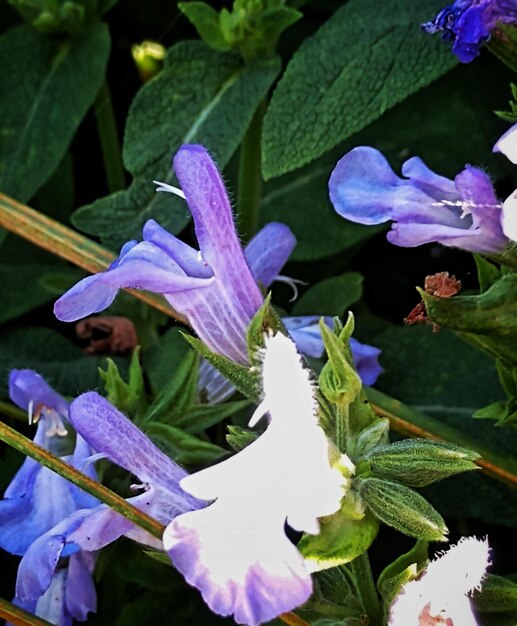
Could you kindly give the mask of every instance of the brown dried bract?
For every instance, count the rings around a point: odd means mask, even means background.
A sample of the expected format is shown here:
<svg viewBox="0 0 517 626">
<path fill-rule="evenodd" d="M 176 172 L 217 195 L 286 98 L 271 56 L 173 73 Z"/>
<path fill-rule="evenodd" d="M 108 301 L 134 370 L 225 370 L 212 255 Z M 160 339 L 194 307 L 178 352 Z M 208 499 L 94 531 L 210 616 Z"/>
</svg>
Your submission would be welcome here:
<svg viewBox="0 0 517 626">
<path fill-rule="evenodd" d="M 432 275 L 426 277 L 424 283 L 424 290 L 431 295 L 444 298 L 448 298 L 454 296 L 460 291 L 462 286 L 461 281 L 454 276 L 449 276 L 449 272 L 442 272 Z"/>
<path fill-rule="evenodd" d="M 89 345 L 85 348 L 85 352 L 89 354 L 106 354 L 121 355 L 131 353 L 138 343 L 138 338 L 133 322 L 127 318 L 120 316 L 99 316 L 97 317 L 89 317 L 77 323 L 75 329 L 77 336 L 81 339 L 89 340 Z"/>
<path fill-rule="evenodd" d="M 444 298 L 448 298 L 454 296 L 460 291 L 462 286 L 461 281 L 454 276 L 450 276 L 448 272 L 442 272 L 432 275 L 426 276 L 424 283 L 424 290 L 431 295 Z M 412 310 L 404 320 L 407 325 L 412 325 L 422 323 L 432 323 L 434 333 L 439 329 L 438 325 L 433 323 L 429 320 L 423 300 L 421 300 Z"/>
</svg>

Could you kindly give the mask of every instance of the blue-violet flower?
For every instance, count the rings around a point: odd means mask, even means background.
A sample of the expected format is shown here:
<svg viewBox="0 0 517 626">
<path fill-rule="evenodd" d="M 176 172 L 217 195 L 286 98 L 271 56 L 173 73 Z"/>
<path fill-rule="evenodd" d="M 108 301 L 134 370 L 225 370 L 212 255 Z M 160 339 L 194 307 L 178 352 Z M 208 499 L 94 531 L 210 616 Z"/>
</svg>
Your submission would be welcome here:
<svg viewBox="0 0 517 626">
<path fill-rule="evenodd" d="M 512 24 L 517 22 L 517 0 L 457 0 L 450 5 L 440 11 L 433 21 L 422 24 L 423 31 L 433 34 L 441 31 L 444 40 L 452 43 L 452 51 L 462 63 L 469 63 L 478 55 L 482 44 L 489 40 L 492 32 L 496 27 L 498 23 Z"/>
<path fill-rule="evenodd" d="M 493 255 L 501 254 L 509 242 L 501 227 L 501 204 L 496 197 L 488 175 L 480 169 L 468 165 L 455 177 L 454 181 L 434 173 L 417 157 L 410 158 L 402 165 L 402 173 L 406 178 L 401 178 L 394 173 L 384 156 L 376 149 L 369 147 L 356 147 L 342 157 L 331 174 L 329 185 L 330 197 L 336 211 L 344 218 L 363 224 L 377 224 L 393 220 L 392 228 L 387 237 L 391 243 L 405 247 L 412 247 L 436 241 L 446 246 L 458 247 L 468 251 Z"/>
</svg>

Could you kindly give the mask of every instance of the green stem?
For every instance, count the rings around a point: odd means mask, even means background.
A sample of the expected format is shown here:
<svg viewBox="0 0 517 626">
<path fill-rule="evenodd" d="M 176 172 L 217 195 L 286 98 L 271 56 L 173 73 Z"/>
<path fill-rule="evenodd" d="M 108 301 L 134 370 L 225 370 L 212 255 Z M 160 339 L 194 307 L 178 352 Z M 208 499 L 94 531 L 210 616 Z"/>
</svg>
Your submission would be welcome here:
<svg viewBox="0 0 517 626">
<path fill-rule="evenodd" d="M 126 188 L 126 183 L 125 176 L 121 156 L 121 151 L 115 117 L 112 104 L 111 96 L 107 82 L 108 81 L 104 81 L 96 98 L 94 103 L 94 107 L 104 164 L 109 190 L 112 192 Z"/>
<path fill-rule="evenodd" d="M 382 626 L 383 620 L 383 609 L 376 588 L 371 569 L 367 552 L 363 553 L 352 561 L 347 566 L 352 573 L 357 594 L 361 600 L 368 617 L 368 626 Z"/>
<path fill-rule="evenodd" d="M 116 494 L 106 487 L 90 478 L 47 450 L 36 444 L 7 425 L 0 422 L 0 439 L 27 456 L 29 456 L 100 500 L 119 513 L 157 538 L 161 540 L 165 526 L 133 506 L 120 496 Z"/>
<path fill-rule="evenodd" d="M 6 619 L 6 622 L 12 623 L 16 626 L 53 626 L 49 622 L 30 613 L 16 606 L 1 598 L 0 599 L 0 617 Z"/>
<path fill-rule="evenodd" d="M 247 130 L 242 143 L 240 153 L 239 180 L 237 198 L 239 231 L 244 243 L 248 242 L 258 229 L 262 186 L 261 161 L 261 137 L 262 123 L 266 106 L 266 102 L 262 101 L 257 109 Z"/>
<path fill-rule="evenodd" d="M 27 413 L 10 403 L 0 400 L 0 414 L 22 421 L 27 422 Z"/>
</svg>

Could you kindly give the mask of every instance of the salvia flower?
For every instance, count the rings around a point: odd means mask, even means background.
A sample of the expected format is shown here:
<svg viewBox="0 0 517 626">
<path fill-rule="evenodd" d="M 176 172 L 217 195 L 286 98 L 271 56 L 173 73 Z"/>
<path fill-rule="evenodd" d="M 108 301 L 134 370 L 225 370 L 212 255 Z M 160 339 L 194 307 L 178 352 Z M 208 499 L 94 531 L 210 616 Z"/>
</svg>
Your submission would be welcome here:
<svg viewBox="0 0 517 626">
<path fill-rule="evenodd" d="M 452 180 L 434 173 L 417 157 L 410 158 L 402 166 L 403 179 L 396 175 L 383 155 L 376 149 L 369 147 L 357 147 L 343 156 L 332 172 L 329 183 L 330 197 L 336 211 L 344 218 L 363 224 L 378 224 L 393 220 L 391 231 L 386 236 L 391 243 L 405 247 L 412 247 L 432 242 L 473 252 L 495 255 L 502 254 L 508 243 L 508 239 L 503 232 L 501 224 L 501 204 L 497 199 L 488 175 L 480 169 L 469 165 Z"/>
<path fill-rule="evenodd" d="M 121 287 L 143 289 L 163 294 L 173 308 L 184 315 L 202 341 L 213 351 L 241 364 L 247 364 L 246 329 L 264 300 L 258 285 L 267 288 L 277 279 L 296 244 L 296 239 L 288 227 L 279 223 L 269 223 L 259 231 L 243 251 L 238 238 L 230 205 L 223 182 L 215 164 L 202 146 L 184 145 L 176 155 L 172 164 L 183 191 L 161 183 L 159 190 L 178 194 L 185 198 L 192 213 L 199 250 L 194 249 L 163 229 L 151 219 L 144 226 L 142 243 L 133 241 L 124 245 L 118 258 L 107 271 L 83 279 L 56 302 L 55 315 L 63 321 L 73 321 L 104 309 L 110 305 Z M 233 392 L 232 386 L 207 363 L 202 363 L 198 385 L 199 393 L 211 403 L 221 402 Z M 295 332 L 301 351 L 311 355 L 316 350 L 322 355 L 323 342 L 314 337 L 315 317 L 297 317 Z"/>
<path fill-rule="evenodd" d="M 436 626 L 447 624 L 462 626 L 477 626 L 478 623 L 474 615 L 469 596 L 475 589 L 480 589 L 489 563 L 490 551 L 487 540 L 479 540 L 474 537 L 463 538 L 463 539 L 429 564 L 421 577 L 404 585 L 392 604 L 390 612 L 389 626 Z"/>
<path fill-rule="evenodd" d="M 506 236 L 513 241 L 517 241 L 517 189 L 507 198 L 503 204 L 502 219 L 502 229 Z M 494 147 L 494 152 L 499 152 L 505 155 L 512 163 L 517 164 L 517 124 L 514 124 L 511 128 L 502 135 L 496 143 Z"/>
<path fill-rule="evenodd" d="M 165 525 L 178 514 L 193 510 L 204 504 L 181 489 L 178 484 L 181 478 L 186 477 L 186 472 L 158 449 L 132 422 L 106 400 L 94 392 L 88 392 L 75 399 L 70 405 L 69 418 L 72 425 L 93 450 L 137 477 L 141 482 L 142 493 L 127 499 L 130 503 Z M 49 588 L 57 572 L 56 567 L 61 557 L 79 552 L 91 556 L 95 552 L 123 536 L 158 549 L 164 549 L 161 542 L 103 503 L 93 508 L 79 510 L 65 518 L 32 543 L 21 561 L 17 581 L 16 596 L 26 601 L 39 596 Z"/>
<path fill-rule="evenodd" d="M 319 532 L 319 517 L 335 513 L 354 469 L 347 456 L 339 459 L 346 468 L 347 477 L 331 464 L 329 443 L 317 421 L 317 404 L 308 370 L 304 369 L 293 341 L 280 334 L 271 337 L 266 336 L 263 363 L 263 400 L 249 423 L 253 427 L 264 414 L 269 413 L 269 424 L 264 434 L 235 456 L 212 467 L 186 477 L 180 483 L 185 490 L 199 498 L 216 501 L 205 508 L 176 517 L 164 532 L 164 545 L 174 564 L 190 584 L 197 587 L 212 610 L 220 615 L 233 615 L 236 622 L 253 626 L 269 620 L 305 602 L 312 592 L 312 581 L 304 559 L 285 534 L 285 521 L 294 529 L 315 534 Z"/>
<path fill-rule="evenodd" d="M 478 55 L 482 44 L 489 40 L 492 32 L 496 27 L 498 23 L 512 24 L 517 22 L 517 0 L 457 0 L 450 5 L 440 11 L 433 21 L 422 24 L 423 31 L 433 34 L 441 31 L 444 40 L 452 43 L 452 51 L 462 63 L 469 63 Z"/>
<path fill-rule="evenodd" d="M 97 506 L 97 500 L 49 469 L 42 466 L 33 459 L 27 458 L 9 485 L 0 504 L 0 547 L 13 554 L 27 555 L 49 530 L 77 511 Z M 19 570 L 15 604 L 59 626 L 67 626 L 74 619 L 85 621 L 88 612 L 96 610 L 96 596 L 92 578 L 94 557 L 78 552 L 59 564 L 60 569 L 38 585 L 28 589 L 20 589 L 19 582 L 23 579 L 22 564 Z M 11 399 L 20 407 L 27 410 L 31 421 L 39 421 L 34 442 L 56 454 L 60 454 L 67 434 L 67 424 L 69 404 L 47 384 L 41 376 L 32 370 L 12 370 L 9 379 L 9 391 Z M 91 466 L 87 467 L 87 462 L 93 451 L 78 434 L 73 455 L 62 457 L 73 466 L 95 479 L 95 472 Z M 33 563 L 36 578 L 40 571 L 39 562 Z M 63 552 L 63 558 L 70 553 Z"/>
</svg>

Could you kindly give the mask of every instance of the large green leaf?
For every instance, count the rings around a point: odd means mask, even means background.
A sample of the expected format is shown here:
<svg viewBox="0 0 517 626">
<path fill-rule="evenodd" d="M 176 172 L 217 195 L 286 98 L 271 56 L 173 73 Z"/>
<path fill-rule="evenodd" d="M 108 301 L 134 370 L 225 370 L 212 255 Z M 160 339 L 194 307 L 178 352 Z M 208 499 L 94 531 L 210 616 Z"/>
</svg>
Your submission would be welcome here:
<svg viewBox="0 0 517 626">
<path fill-rule="evenodd" d="M 440 3 L 421 0 L 410 2 L 403 0 L 350 0 L 331 17 L 314 35 L 305 41 L 290 62 L 275 92 L 265 119 L 263 137 L 263 164 L 265 178 L 274 177 L 308 163 L 379 117 L 382 113 L 432 81 L 458 63 L 448 49 L 439 40 L 424 36 L 418 27 L 420 23 L 431 16 Z"/>
<path fill-rule="evenodd" d="M 189 220 L 185 202 L 168 194 L 156 193 L 152 180 L 172 181 L 171 158 L 181 145 L 187 143 L 201 143 L 211 151 L 221 168 L 226 164 L 238 146 L 259 103 L 263 99 L 279 71 L 279 62 L 276 58 L 244 66 L 239 56 L 231 53 L 215 52 L 199 41 L 179 43 L 168 52 L 163 71 L 140 90 L 133 102 L 128 116 L 123 153 L 124 164 L 134 177 L 129 189 L 112 194 L 80 209 L 73 216 L 74 225 L 88 233 L 101 236 L 104 242 L 115 247 L 127 240 L 138 236 L 144 222 L 152 217 L 172 232 L 178 233 Z"/>
<path fill-rule="evenodd" d="M 0 75 L 0 109 L 2 113 L 0 120 L 0 190 L 24 202 L 29 200 L 36 191 L 48 178 L 61 161 L 81 121 L 94 100 L 104 78 L 110 45 L 109 33 L 106 24 L 98 24 L 87 31 L 82 37 L 72 40 L 53 39 L 39 34 L 28 26 L 21 26 L 6 33 L 0 39 L 0 56 L 2 60 L 2 71 Z"/>
<path fill-rule="evenodd" d="M 79 393 L 96 388 L 102 389 L 102 385 L 98 373 L 98 367 L 105 361 L 104 357 L 92 356 L 85 356 L 81 349 L 67 340 L 58 333 L 49 329 L 32 327 L 8 331 L 0 334 L 0 371 L 2 375 L 0 379 L 0 395 L 7 396 L 7 378 L 9 370 L 15 368 L 30 368 L 35 370 L 47 379 L 50 384 L 63 395 L 75 396 Z M 115 360 L 121 372 L 127 372 L 127 361 L 117 356 Z"/>
</svg>

